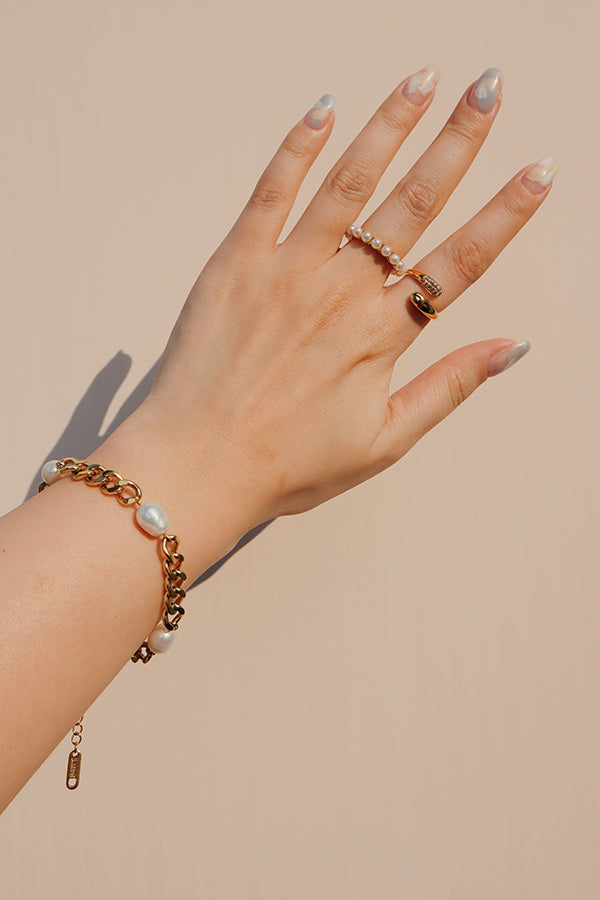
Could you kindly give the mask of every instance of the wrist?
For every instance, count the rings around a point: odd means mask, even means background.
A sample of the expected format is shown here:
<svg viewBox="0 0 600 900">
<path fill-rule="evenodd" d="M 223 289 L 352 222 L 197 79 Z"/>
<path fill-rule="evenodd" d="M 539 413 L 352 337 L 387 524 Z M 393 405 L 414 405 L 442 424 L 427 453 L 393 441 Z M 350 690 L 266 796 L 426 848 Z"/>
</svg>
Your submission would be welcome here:
<svg viewBox="0 0 600 900">
<path fill-rule="evenodd" d="M 95 450 L 89 460 L 118 471 L 124 478 L 137 482 L 143 493 L 143 502 L 155 502 L 163 508 L 169 520 L 168 531 L 177 535 L 180 541 L 180 549 L 184 556 L 188 587 L 205 571 L 229 552 L 248 531 L 274 516 L 247 459 L 243 460 L 240 453 L 224 442 L 219 444 L 217 435 L 209 429 L 201 446 L 196 443 L 191 451 L 178 436 L 171 435 L 168 428 L 160 429 L 140 407 Z"/>
</svg>

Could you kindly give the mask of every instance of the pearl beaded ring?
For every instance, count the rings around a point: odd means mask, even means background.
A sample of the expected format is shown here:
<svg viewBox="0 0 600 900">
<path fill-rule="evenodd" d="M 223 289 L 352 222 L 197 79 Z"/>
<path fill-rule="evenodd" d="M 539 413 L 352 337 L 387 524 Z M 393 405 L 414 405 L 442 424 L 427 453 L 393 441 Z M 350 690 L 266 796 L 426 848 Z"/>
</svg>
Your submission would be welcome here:
<svg viewBox="0 0 600 900">
<path fill-rule="evenodd" d="M 385 244 L 381 238 L 375 236 L 374 234 L 358 225 L 352 225 L 344 234 L 350 239 L 355 238 L 370 246 L 381 254 L 392 266 L 396 275 L 401 276 L 406 273 L 406 268 L 398 253 L 395 253 L 389 245 Z"/>
<path fill-rule="evenodd" d="M 382 239 L 358 225 L 351 225 L 344 234 L 349 240 L 355 238 L 370 246 L 381 254 L 392 266 L 395 274 L 400 277 L 410 276 L 417 280 L 427 293 L 434 297 L 438 297 L 443 293 L 441 285 L 431 276 L 414 268 L 407 268 L 398 254 L 394 252 L 390 246 L 384 243 Z M 417 291 L 411 294 L 409 298 L 414 307 L 431 319 L 438 316 L 437 311 L 430 301 Z"/>
</svg>

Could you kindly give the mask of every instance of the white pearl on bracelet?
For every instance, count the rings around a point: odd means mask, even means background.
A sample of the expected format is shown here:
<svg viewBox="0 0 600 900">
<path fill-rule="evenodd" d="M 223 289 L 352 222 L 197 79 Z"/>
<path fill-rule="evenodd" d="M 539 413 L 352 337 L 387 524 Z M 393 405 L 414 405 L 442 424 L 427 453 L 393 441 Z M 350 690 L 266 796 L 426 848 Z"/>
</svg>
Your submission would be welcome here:
<svg viewBox="0 0 600 900">
<path fill-rule="evenodd" d="M 371 232 L 367 231 L 362 231 L 360 238 L 363 242 L 369 244 L 373 238 L 374 236 Z"/>
<path fill-rule="evenodd" d="M 154 653 L 162 653 L 167 651 L 173 644 L 175 637 L 175 630 L 168 631 L 162 623 L 156 626 L 149 636 L 147 642 L 149 649 Z"/>
<path fill-rule="evenodd" d="M 51 460 L 46 462 L 41 471 L 41 476 L 44 482 L 49 485 L 55 482 L 59 479 L 60 475 L 57 465 L 58 460 Z"/>
<path fill-rule="evenodd" d="M 388 257 L 392 254 L 392 249 L 389 245 L 384 245 L 381 249 L 380 251 L 381 255 L 387 258 Z"/>
<path fill-rule="evenodd" d="M 141 505 L 136 512 L 136 520 L 142 529 L 152 536 L 157 537 L 166 532 L 169 526 L 167 517 L 163 509 L 157 504 L 148 502 Z"/>
<path fill-rule="evenodd" d="M 373 238 L 370 243 L 371 243 L 371 247 L 376 250 L 381 250 L 381 249 L 383 245 L 383 241 L 379 238 Z"/>
</svg>

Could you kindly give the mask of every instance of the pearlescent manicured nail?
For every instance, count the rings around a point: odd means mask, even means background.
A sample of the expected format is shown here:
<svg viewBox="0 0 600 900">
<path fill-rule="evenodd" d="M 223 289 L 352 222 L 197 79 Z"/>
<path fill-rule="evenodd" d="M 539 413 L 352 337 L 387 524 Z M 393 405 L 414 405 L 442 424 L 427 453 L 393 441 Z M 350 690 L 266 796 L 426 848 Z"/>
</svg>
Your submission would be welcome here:
<svg viewBox="0 0 600 900">
<path fill-rule="evenodd" d="M 524 340 L 504 348 L 490 358 L 487 367 L 488 376 L 496 375 L 506 370 L 525 355 L 530 350 L 531 346 L 529 340 Z"/>
<path fill-rule="evenodd" d="M 432 64 L 423 68 L 411 76 L 409 80 L 401 90 L 404 95 L 413 105 L 422 105 L 433 92 L 438 84 L 440 77 L 439 69 Z"/>
<path fill-rule="evenodd" d="M 524 185 L 531 193 L 538 194 L 544 192 L 552 182 L 556 173 L 557 167 L 555 162 L 551 157 L 547 157 L 530 166 L 522 175 L 522 181 Z"/>
<path fill-rule="evenodd" d="M 485 70 L 480 76 L 477 81 L 473 86 L 468 97 L 468 103 L 475 109 L 481 112 L 487 113 L 492 109 L 502 88 L 503 82 L 503 76 L 500 69 L 491 67 Z"/>
<path fill-rule="evenodd" d="M 324 94 L 317 101 L 313 107 L 309 110 L 304 119 L 305 124 L 314 129 L 320 129 L 325 125 L 330 115 L 335 103 L 335 99 L 333 95 L 329 94 Z"/>
</svg>

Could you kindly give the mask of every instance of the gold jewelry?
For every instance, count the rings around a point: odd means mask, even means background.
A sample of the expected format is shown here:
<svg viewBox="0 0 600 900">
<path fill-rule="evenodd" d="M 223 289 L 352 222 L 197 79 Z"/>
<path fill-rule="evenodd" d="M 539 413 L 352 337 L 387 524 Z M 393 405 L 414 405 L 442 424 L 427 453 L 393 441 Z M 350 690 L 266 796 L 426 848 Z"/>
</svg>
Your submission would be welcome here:
<svg viewBox="0 0 600 900">
<path fill-rule="evenodd" d="M 434 297 L 439 297 L 443 292 L 440 284 L 429 275 L 413 268 L 407 269 L 399 254 L 395 253 L 389 245 L 384 244 L 383 240 L 360 226 L 353 225 L 348 228 L 344 235 L 349 239 L 356 238 L 379 252 L 392 265 L 395 274 L 401 277 L 409 275 L 415 278 L 422 286 L 427 293 Z M 438 313 L 431 303 L 418 292 L 414 292 L 409 298 L 416 308 L 430 318 L 437 318 Z"/>
<path fill-rule="evenodd" d="M 429 318 L 434 319 L 438 316 L 437 310 L 435 309 L 428 299 L 418 292 L 415 292 L 410 295 L 410 300 L 417 309 Z"/>
<path fill-rule="evenodd" d="M 81 754 L 78 747 L 82 739 L 83 723 L 82 725 L 83 714 L 78 721 L 73 727 L 73 732 L 71 738 L 71 742 L 74 748 L 70 753 L 68 759 L 66 782 L 66 787 L 71 790 L 75 789 L 78 785 L 79 781 L 81 762 Z"/>
<path fill-rule="evenodd" d="M 409 275 L 415 278 L 432 297 L 439 297 L 443 292 L 442 288 L 438 282 L 434 280 L 431 276 L 410 267 L 405 273 L 405 275 Z"/>
<path fill-rule="evenodd" d="M 41 473 L 43 481 L 38 485 L 38 493 L 67 474 L 75 481 L 84 481 L 87 486 L 100 488 L 102 493 L 115 496 L 121 506 L 136 506 L 135 521 L 149 535 L 159 539 L 163 560 L 162 565 L 164 577 L 163 609 L 160 619 L 148 637 L 131 657 L 131 661 L 147 663 L 155 654 L 165 652 L 172 644 L 180 621 L 185 612 L 181 604 L 187 593 L 181 586 L 187 576 L 180 568 L 184 557 L 178 552 L 179 540 L 175 535 L 167 534 L 168 520 L 161 507 L 153 503 L 142 503 L 142 491 L 136 483 L 125 479 L 117 472 L 83 460 L 68 457 L 61 460 L 51 460 L 44 464 Z M 67 770 L 67 788 L 74 789 L 78 786 L 81 761 L 81 755 L 78 749 L 83 728 L 82 715 L 73 728 L 72 741 L 74 748 L 69 755 Z"/>
<path fill-rule="evenodd" d="M 363 242 L 379 252 L 390 264 L 394 270 L 394 274 L 401 276 L 406 273 L 406 267 L 399 254 L 395 253 L 389 245 L 385 244 L 383 240 L 367 230 L 359 226 L 353 225 L 345 232 L 345 237 L 359 239 Z"/>
</svg>

